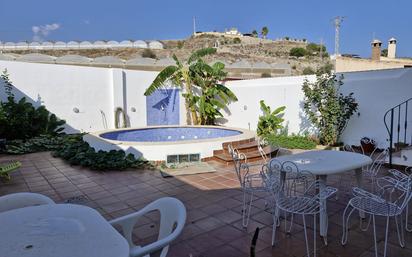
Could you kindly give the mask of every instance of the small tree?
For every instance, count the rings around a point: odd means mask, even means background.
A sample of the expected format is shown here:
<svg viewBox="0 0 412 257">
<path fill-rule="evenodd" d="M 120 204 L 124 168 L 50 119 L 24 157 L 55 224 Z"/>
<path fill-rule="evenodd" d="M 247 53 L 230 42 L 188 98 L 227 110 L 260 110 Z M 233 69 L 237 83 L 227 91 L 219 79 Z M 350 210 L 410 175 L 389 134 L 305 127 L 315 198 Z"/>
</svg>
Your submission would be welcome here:
<svg viewBox="0 0 412 257">
<path fill-rule="evenodd" d="M 142 57 L 145 58 L 149 58 L 156 59 L 157 57 L 155 53 L 150 49 L 144 49 L 142 53 Z"/>
<path fill-rule="evenodd" d="M 320 74 L 331 73 L 334 68 L 334 65 L 332 63 L 328 62 L 318 68 L 316 72 L 318 74 Z"/>
<path fill-rule="evenodd" d="M 272 74 L 268 72 L 265 72 L 261 73 L 261 78 L 268 78 L 273 77 L 270 75 Z"/>
<path fill-rule="evenodd" d="M 260 136 L 267 136 L 273 134 L 277 134 L 278 130 L 283 128 L 282 124 L 284 120 L 283 117 L 285 108 L 287 108 L 284 106 L 280 107 L 272 111 L 270 107 L 264 103 L 264 100 L 261 100 L 260 103 L 261 110 L 263 111 L 263 115 L 259 117 L 259 119 L 257 129 L 257 134 Z"/>
<path fill-rule="evenodd" d="M 383 57 L 387 57 L 388 55 L 388 49 L 382 49 L 381 52 L 381 56 Z"/>
<path fill-rule="evenodd" d="M 336 145 L 349 119 L 357 110 L 358 106 L 352 93 L 344 95 L 338 91 L 343 84 L 343 74 L 337 79 L 335 74 L 327 73 L 325 74 L 318 74 L 315 82 L 311 83 L 306 79 L 303 85 L 303 91 L 305 96 L 304 103 L 304 110 L 309 119 L 318 130 L 320 142 L 325 145 Z"/>
<path fill-rule="evenodd" d="M 304 48 L 298 47 L 294 47 L 296 48 L 292 48 L 289 53 L 289 56 L 300 57 L 301 57 L 305 56 L 307 52 L 306 51 Z"/>
<path fill-rule="evenodd" d="M 265 26 L 264 26 L 261 31 L 261 34 L 264 39 L 266 39 L 266 37 L 269 31 L 267 27 Z"/>
<path fill-rule="evenodd" d="M 255 30 L 253 30 L 252 33 L 253 37 L 258 37 L 258 32 Z"/>
<path fill-rule="evenodd" d="M 310 67 L 305 67 L 302 72 L 303 75 L 310 75 L 315 74 L 315 71 Z"/>
</svg>

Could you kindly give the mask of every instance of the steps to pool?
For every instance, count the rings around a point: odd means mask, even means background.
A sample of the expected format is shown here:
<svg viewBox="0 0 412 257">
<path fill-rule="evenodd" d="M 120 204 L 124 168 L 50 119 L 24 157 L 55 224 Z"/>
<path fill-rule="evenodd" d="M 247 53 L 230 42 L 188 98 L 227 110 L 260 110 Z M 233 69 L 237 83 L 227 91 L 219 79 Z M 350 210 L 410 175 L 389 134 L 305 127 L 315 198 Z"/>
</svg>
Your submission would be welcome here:
<svg viewBox="0 0 412 257">
<path fill-rule="evenodd" d="M 255 137 L 249 139 L 237 141 L 230 142 L 226 142 L 222 144 L 222 149 L 213 151 L 213 156 L 211 157 L 202 159 L 203 161 L 207 161 L 211 160 L 216 161 L 223 164 L 230 165 L 233 163 L 232 158 L 228 150 L 228 145 L 230 144 L 240 152 L 245 154 L 247 158 L 248 162 L 262 161 L 262 157 L 258 149 L 258 143 Z M 263 149 L 267 157 L 274 156 L 279 149 L 274 149 L 270 146 L 263 147 Z"/>
</svg>

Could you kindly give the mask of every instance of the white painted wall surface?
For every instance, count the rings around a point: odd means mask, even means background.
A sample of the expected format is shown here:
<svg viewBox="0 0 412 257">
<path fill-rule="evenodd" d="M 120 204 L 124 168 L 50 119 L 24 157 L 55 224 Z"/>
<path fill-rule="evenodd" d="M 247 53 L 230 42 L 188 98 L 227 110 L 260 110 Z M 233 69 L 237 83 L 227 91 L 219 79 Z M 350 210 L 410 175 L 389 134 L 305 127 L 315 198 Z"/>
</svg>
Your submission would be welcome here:
<svg viewBox="0 0 412 257">
<path fill-rule="evenodd" d="M 226 114 L 223 120 L 227 120 L 227 122 L 222 122 L 225 126 L 245 128 L 253 130 L 256 130 L 259 117 L 262 113 L 260 106 L 260 100 L 264 100 L 266 105 L 270 106 L 272 110 L 281 106 L 286 106 L 285 114 L 284 118 L 288 127 L 289 133 L 297 133 L 302 132 L 309 128 L 302 118 L 303 114 L 302 106 L 303 94 L 301 87 L 305 78 L 312 81 L 316 78 L 313 76 L 298 76 L 294 77 L 268 78 L 249 80 L 230 81 L 225 84 L 236 94 L 238 101 L 229 105 L 230 114 Z"/>
<path fill-rule="evenodd" d="M 395 69 L 389 70 L 344 73 L 344 84 L 341 88 L 341 91 L 346 94 L 354 91 L 354 96 L 359 104 L 359 117 L 357 114 L 353 115 L 347 127 L 342 136 L 342 141 L 346 143 L 359 145 L 359 139 L 365 136 L 375 139 L 381 147 L 386 147 L 388 135 L 383 122 L 383 118 L 386 111 L 407 99 L 412 97 L 412 69 Z M 237 96 L 239 101 L 229 106 L 230 114 L 226 114 L 224 119 L 228 121 L 221 124 L 233 127 L 248 128 L 250 123 L 250 129 L 255 130 L 258 122 L 258 116 L 262 114 L 259 104 L 260 99 L 264 99 L 266 104 L 271 106 L 272 110 L 282 105 L 286 106 L 285 115 L 284 117 L 289 129 L 289 133 L 301 133 L 308 129 L 314 131 L 309 125 L 305 116 L 302 103 L 304 96 L 301 89 L 305 76 L 299 76 L 295 77 L 269 78 L 226 82 L 226 84 Z M 315 76 L 307 76 L 306 78 L 311 81 L 315 80 Z M 412 120 L 410 120 L 407 127 L 412 128 Z"/>
<path fill-rule="evenodd" d="M 359 115 L 354 115 L 349 122 L 347 127 L 342 136 L 342 140 L 347 143 L 355 144 L 359 144 L 359 139 L 365 136 L 375 139 L 381 147 L 386 147 L 389 145 L 388 138 L 388 133 L 384 125 L 383 119 L 386 111 L 391 108 L 412 97 L 412 69 L 395 69 L 391 70 L 357 72 L 345 73 L 345 83 L 340 90 L 346 94 L 353 92 L 356 99 L 359 104 Z M 408 136 L 407 140 L 411 140 L 411 131 L 412 125 L 411 114 L 412 106 L 409 106 Z M 401 126 L 404 125 L 402 116 L 401 118 Z M 395 122 L 398 120 L 396 116 Z"/>
<path fill-rule="evenodd" d="M 40 96 L 43 104 L 52 112 L 61 118 L 65 119 L 71 128 L 66 132 L 83 131 L 91 132 L 114 128 L 114 108 L 118 106 L 125 108 L 131 127 L 137 127 L 146 126 L 146 100 L 143 93 L 156 76 L 156 72 L 60 65 L 18 62 L 14 61 L 0 61 L 0 71 L 7 67 L 11 79 L 18 90 L 36 102 Z M 364 136 L 372 137 L 379 142 L 382 146 L 386 145 L 387 134 L 383 121 L 385 111 L 412 96 L 412 69 L 395 69 L 378 71 L 346 73 L 342 91 L 346 93 L 353 92 L 359 104 L 359 116 L 354 114 L 341 138 L 347 143 L 358 144 L 360 138 Z M 262 113 L 258 102 L 263 99 L 272 109 L 286 105 L 285 119 L 289 129 L 289 133 L 301 133 L 309 128 L 302 108 L 303 94 L 301 87 L 305 76 L 298 76 L 235 81 L 231 81 L 226 83 L 238 97 L 239 101 L 228 106 L 231 114 L 225 114 L 223 125 L 255 130 L 259 117 Z M 181 96 L 180 106 L 181 118 L 181 124 L 185 124 L 186 120 L 184 108 L 184 101 Z M 79 108 L 80 114 L 73 113 L 73 107 Z M 0 97 L 4 100 L 4 91 L 0 89 Z M 309 80 L 313 81 L 315 76 L 306 76 Z M 102 111 L 107 119 L 104 123 Z M 16 93 L 17 98 L 22 94 Z M 130 111 L 134 107 L 136 112 Z"/>
<path fill-rule="evenodd" d="M 146 97 L 143 95 L 146 89 L 152 82 L 157 75 L 157 72 L 142 71 L 138 71 L 124 70 L 126 90 L 125 104 L 126 108 L 126 112 L 128 116 L 131 127 L 139 127 L 147 125 L 146 112 Z M 136 108 L 136 112 L 132 112 L 132 108 Z"/>
<path fill-rule="evenodd" d="M 42 104 L 46 106 L 48 110 L 55 114 L 60 118 L 65 119 L 67 123 L 67 132 L 84 131 L 94 131 L 106 129 L 105 123 L 101 111 L 105 114 L 108 126 L 112 128 L 111 124 L 114 124 L 113 113 L 113 89 L 111 75 L 111 69 L 47 64 L 16 62 L 0 61 L 0 72 L 7 68 L 11 79 L 17 91 L 15 94 L 17 98 L 25 96 L 33 101 L 37 105 Z M 5 100 L 4 90 L 0 89 L 1 100 Z M 72 112 L 75 107 L 79 109 L 79 113 Z"/>
</svg>

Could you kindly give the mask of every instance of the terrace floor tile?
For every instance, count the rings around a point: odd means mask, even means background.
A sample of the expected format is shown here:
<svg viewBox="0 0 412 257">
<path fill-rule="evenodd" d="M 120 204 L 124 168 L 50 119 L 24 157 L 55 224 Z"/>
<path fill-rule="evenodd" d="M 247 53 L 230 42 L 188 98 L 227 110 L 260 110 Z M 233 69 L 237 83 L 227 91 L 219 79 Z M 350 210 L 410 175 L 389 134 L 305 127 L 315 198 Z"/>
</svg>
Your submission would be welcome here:
<svg viewBox="0 0 412 257">
<path fill-rule="evenodd" d="M 260 230 L 256 248 L 256 257 L 296 256 L 303 257 L 306 253 L 302 222 L 301 217 L 295 216 L 291 234 L 285 232 L 285 222 L 283 218 L 276 234 L 276 245 L 271 247 L 272 223 L 272 216 L 266 202 L 267 193 L 257 194 L 252 207 L 251 217 L 247 228 L 242 227 L 242 215 L 241 211 L 243 195 L 239 187 L 239 182 L 231 166 L 222 165 L 213 161 L 209 163 L 217 172 L 164 178 L 155 170 L 132 170 L 119 172 L 113 171 L 102 173 L 70 165 L 59 159 L 53 158 L 48 152 L 16 156 L 0 156 L 0 163 L 9 160 L 21 160 L 23 167 L 12 174 L 12 181 L 0 181 L 0 195 L 18 192 L 30 191 L 45 194 L 60 203 L 72 198 L 82 197 L 86 200 L 77 203 L 94 208 L 108 220 L 131 213 L 142 208 L 153 200 L 166 196 L 178 197 L 185 205 L 187 210 L 187 219 L 185 227 L 179 238 L 172 243 L 168 256 L 175 257 L 244 257 L 249 256 L 251 240 L 257 226 Z M 328 200 L 329 228 L 329 243 L 326 247 L 318 237 L 317 250 L 319 257 L 340 256 L 366 257 L 374 255 L 372 231 L 362 232 L 359 228 L 359 219 L 357 215 L 352 215 L 348 244 L 342 247 L 340 243 L 342 231 L 342 214 L 350 195 L 350 190 L 343 188 L 345 192 L 339 194 L 339 198 Z M 134 233 L 138 238 L 140 243 L 145 243 L 155 240 L 158 232 L 159 213 L 154 212 L 139 218 Z M 412 233 L 405 233 L 406 247 L 401 249 L 397 243 L 395 225 L 391 221 L 389 239 L 388 256 L 412 256 Z M 377 219 L 379 250 L 383 254 L 384 220 Z M 308 236 L 312 254 L 313 226 L 313 219 L 308 217 Z M 340 186 L 339 180 L 342 176 L 332 176 L 328 181 L 331 185 Z M 343 184 L 356 184 L 353 176 L 346 176 Z M 369 182 L 364 182 L 367 188 Z"/>
</svg>

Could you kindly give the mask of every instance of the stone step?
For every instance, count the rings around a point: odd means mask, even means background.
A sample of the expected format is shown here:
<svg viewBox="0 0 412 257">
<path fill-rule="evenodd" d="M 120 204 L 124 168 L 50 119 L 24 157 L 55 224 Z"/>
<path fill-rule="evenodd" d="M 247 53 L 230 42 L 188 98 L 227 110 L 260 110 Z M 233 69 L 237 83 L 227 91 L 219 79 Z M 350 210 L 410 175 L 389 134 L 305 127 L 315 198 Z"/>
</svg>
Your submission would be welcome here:
<svg viewBox="0 0 412 257">
<path fill-rule="evenodd" d="M 225 152 L 221 152 L 223 153 L 218 153 L 213 155 L 212 159 L 221 163 L 224 163 L 228 165 L 233 163 L 232 157 L 229 153 Z M 257 148 L 253 151 L 243 152 L 239 151 L 242 153 L 246 155 L 247 161 L 248 162 L 253 162 L 262 161 L 263 163 L 263 159 L 260 153 L 257 149 Z M 269 146 L 265 146 L 263 150 L 265 151 L 267 157 L 270 158 L 271 155 L 275 156 L 278 149 L 273 149 Z"/>
<path fill-rule="evenodd" d="M 257 141 L 253 141 L 251 142 L 250 142 L 242 144 L 235 146 L 234 146 L 238 151 L 243 153 L 248 152 L 252 152 L 257 150 L 258 149 L 258 145 Z M 224 149 L 216 150 L 214 150 L 214 154 L 228 153 L 228 145 L 226 145 L 222 148 Z"/>
</svg>

